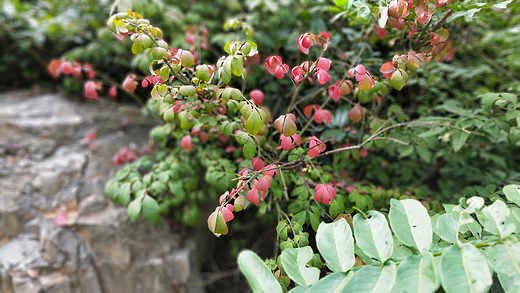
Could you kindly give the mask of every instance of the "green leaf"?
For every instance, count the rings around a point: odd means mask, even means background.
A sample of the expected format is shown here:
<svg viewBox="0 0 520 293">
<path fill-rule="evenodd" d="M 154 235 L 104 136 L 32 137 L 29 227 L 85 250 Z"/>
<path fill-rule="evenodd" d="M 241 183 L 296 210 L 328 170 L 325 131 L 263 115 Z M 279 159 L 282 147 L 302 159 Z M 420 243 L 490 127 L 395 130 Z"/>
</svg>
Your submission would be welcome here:
<svg viewBox="0 0 520 293">
<path fill-rule="evenodd" d="M 160 217 L 159 210 L 159 206 L 156 200 L 150 196 L 146 195 L 143 200 L 142 203 L 141 212 L 142 210 L 142 215 L 144 219 L 153 223 L 157 223 L 158 222 Z"/>
<path fill-rule="evenodd" d="M 135 222 L 138 219 L 140 211 L 141 211 L 141 203 L 142 199 L 140 198 L 136 198 L 128 205 L 127 209 L 127 213 L 129 218 L 131 222 Z"/>
<path fill-rule="evenodd" d="M 464 16 L 465 21 L 469 22 L 472 21 L 473 17 L 475 13 L 481 10 L 481 8 L 474 8 L 467 10 L 459 11 L 453 14 L 448 18 L 447 23 L 451 22 L 457 18 Z"/>
<path fill-rule="evenodd" d="M 118 202 L 119 202 L 125 206 L 127 206 L 130 200 L 130 182 L 126 182 L 120 186 L 119 191 L 117 197 Z"/>
<path fill-rule="evenodd" d="M 320 270 L 316 268 L 312 267 L 310 268 L 306 266 L 313 256 L 313 252 L 311 247 L 307 246 L 302 248 L 288 248 L 282 251 L 281 255 L 281 259 L 282 265 L 287 274 L 296 284 L 300 286 L 307 285 L 311 285 L 317 283 L 320 274 Z"/>
<path fill-rule="evenodd" d="M 118 195 L 119 190 L 119 186 L 118 182 L 113 179 L 112 178 L 105 186 L 105 194 L 108 198 L 112 200 L 116 200 Z"/>
<path fill-rule="evenodd" d="M 348 281 L 354 275 L 352 274 L 347 275 L 344 273 L 334 273 L 328 275 L 321 279 L 314 285 L 302 286 L 298 286 L 293 289 L 288 293 L 302 293 L 323 292 L 342 292 Z"/>
<path fill-rule="evenodd" d="M 464 117 L 474 118 L 475 116 L 471 111 L 464 109 L 460 106 L 460 102 L 453 100 L 448 100 L 443 104 L 439 106 L 435 107 L 438 109 L 441 109 L 458 115 Z"/>
<path fill-rule="evenodd" d="M 390 262 L 388 265 L 382 266 L 373 266 L 365 265 L 354 274 L 350 279 L 342 292 L 355 293 L 360 292 L 358 293 L 374 292 L 381 293 L 390 292 L 394 286 L 396 278 L 396 267 L 394 262 Z"/>
<path fill-rule="evenodd" d="M 318 209 L 318 211 L 312 210 L 312 206 L 311 208 L 311 211 L 309 211 L 309 219 L 312 227 L 314 231 L 317 231 L 317 229 L 320 223 L 320 213 Z"/>
<path fill-rule="evenodd" d="M 236 139 L 238 143 L 243 145 L 244 144 L 248 141 L 250 140 L 250 139 L 247 133 L 239 130 L 235 135 L 235 139 Z"/>
<path fill-rule="evenodd" d="M 487 107 L 492 106 L 495 102 L 495 101 L 499 99 L 499 94 L 497 93 L 486 93 L 480 96 L 482 100 L 481 101 L 482 105 L 486 106 Z"/>
<path fill-rule="evenodd" d="M 472 235 L 478 238 L 481 238 L 482 231 L 482 227 L 470 214 L 464 213 L 463 213 L 461 217 L 460 219 L 459 217 L 459 233 L 463 234 L 469 231 L 470 231 Z"/>
<path fill-rule="evenodd" d="M 263 125 L 263 121 L 257 109 L 254 109 L 249 116 L 245 125 L 245 130 L 252 135 L 256 135 L 261 129 Z"/>
<path fill-rule="evenodd" d="M 454 292 L 452 293 L 469 292 L 473 293 L 482 292 L 487 292 L 492 283 L 491 273 L 485 257 L 480 254 L 479 250 L 470 244 L 463 244 L 461 247 L 457 246 L 452 246 L 442 252 L 440 270 L 440 275 L 442 282 L 442 286 L 447 293 Z"/>
<path fill-rule="evenodd" d="M 469 133 L 465 131 L 460 130 L 456 130 L 453 134 L 452 139 L 452 146 L 455 152 L 456 152 L 462 148 L 466 142 L 469 136 Z"/>
<path fill-rule="evenodd" d="M 391 257 L 396 261 L 403 260 L 407 257 L 413 254 L 412 250 L 401 243 L 399 239 L 395 237 L 395 234 L 393 238 L 394 242 L 394 246 L 393 252 Z"/>
<path fill-rule="evenodd" d="M 329 212 L 330 216 L 334 218 L 341 213 L 343 213 L 345 210 L 344 201 L 342 197 L 336 197 L 331 203 L 329 207 Z"/>
<path fill-rule="evenodd" d="M 220 209 L 222 208 L 218 207 L 217 207 L 213 213 L 208 217 L 208 229 L 218 237 L 223 234 L 225 234 L 224 235 L 228 233 L 228 228 L 224 218 Z"/>
<path fill-rule="evenodd" d="M 256 152 L 256 145 L 253 143 L 247 140 L 243 146 L 243 153 L 246 159 L 250 160 L 251 159 L 255 156 Z"/>
<path fill-rule="evenodd" d="M 431 220 L 434 232 L 438 235 L 444 240 L 451 243 L 457 243 L 458 229 L 457 222 L 447 213 L 433 216 Z"/>
<path fill-rule="evenodd" d="M 235 55 L 237 56 L 233 56 L 231 62 L 231 69 L 233 74 L 237 76 L 242 76 L 243 66 L 244 61 L 243 56 L 239 55 Z"/>
<path fill-rule="evenodd" d="M 385 216 L 379 212 L 375 211 L 368 211 L 369 218 L 365 219 L 359 214 L 355 215 L 353 220 L 354 232 L 357 244 L 363 251 L 363 252 L 369 256 L 377 259 L 382 263 L 388 259 L 391 255 L 393 250 L 393 240 L 391 232 L 387 222 Z"/>
<path fill-rule="evenodd" d="M 434 267 L 434 260 L 433 256 L 430 252 L 426 252 L 421 255 L 412 255 L 406 258 L 405 261 L 400 264 L 397 269 L 397 285 L 402 288 L 407 292 L 435 292 L 440 285 L 437 279 Z"/>
<path fill-rule="evenodd" d="M 151 184 L 150 189 L 150 193 L 154 195 L 165 192 L 168 188 L 167 188 L 166 184 L 163 183 L 159 181 L 155 181 Z"/>
<path fill-rule="evenodd" d="M 349 0 L 334 0 L 335 5 L 339 7 L 343 7 L 347 4 Z"/>
<path fill-rule="evenodd" d="M 339 220 L 328 224 L 322 222 L 319 226 L 317 231 L 316 240 L 318 249 L 325 260 L 328 268 L 335 272 L 346 272 L 355 264 L 354 247 L 354 241 L 350 227 L 343 217 Z"/>
<path fill-rule="evenodd" d="M 492 267 L 497 273 L 503 288 L 506 289 L 512 286 L 517 286 L 516 290 L 518 290 L 520 286 L 520 242 L 505 241 L 504 243 L 493 246 L 487 250 L 487 255 L 488 259 Z M 516 280 L 512 282 L 517 284 L 510 284 L 509 279 Z M 502 278 L 499 277 L 502 275 Z"/>
<path fill-rule="evenodd" d="M 133 54 L 137 54 L 141 53 L 144 49 L 142 45 L 138 42 L 134 42 L 132 45 L 131 50 Z"/>
<path fill-rule="evenodd" d="M 224 121 L 221 125 L 220 128 L 220 132 L 221 130 L 222 135 L 226 136 L 230 136 L 234 129 L 233 126 L 233 124 L 228 121 Z"/>
<path fill-rule="evenodd" d="M 497 273 L 499 281 L 503 288 L 505 292 L 520 292 L 520 280 L 517 278 L 512 277 L 509 275 L 498 273 Z"/>
<path fill-rule="evenodd" d="M 432 226 L 426 209 L 419 201 L 411 199 L 397 200 L 391 198 L 391 205 L 389 215 L 390 224 L 395 234 L 404 245 L 416 247 L 420 251 L 429 249 L 432 241 Z"/>
<path fill-rule="evenodd" d="M 508 185 L 504 186 L 503 191 L 509 201 L 513 202 L 517 205 L 520 206 L 520 185 L 516 185 L 510 184 L 512 185 Z"/>
<path fill-rule="evenodd" d="M 258 292 L 281 293 L 282 291 L 281 287 L 277 280 L 263 261 L 253 251 L 246 250 L 239 253 L 238 258 L 238 266 L 243 275 L 245 276 L 253 292 Z"/>
<path fill-rule="evenodd" d="M 481 223 L 485 230 L 493 234 L 498 235 L 503 239 L 513 233 L 515 229 L 515 225 L 507 219 L 511 213 L 506 204 L 502 200 L 497 200 L 492 204 L 477 211 L 476 213 L 480 223 Z"/>
<path fill-rule="evenodd" d="M 427 138 L 425 137 L 435 136 L 445 131 L 445 128 L 443 127 L 434 127 L 429 130 L 425 132 L 418 134 L 417 136 L 421 138 Z"/>
</svg>

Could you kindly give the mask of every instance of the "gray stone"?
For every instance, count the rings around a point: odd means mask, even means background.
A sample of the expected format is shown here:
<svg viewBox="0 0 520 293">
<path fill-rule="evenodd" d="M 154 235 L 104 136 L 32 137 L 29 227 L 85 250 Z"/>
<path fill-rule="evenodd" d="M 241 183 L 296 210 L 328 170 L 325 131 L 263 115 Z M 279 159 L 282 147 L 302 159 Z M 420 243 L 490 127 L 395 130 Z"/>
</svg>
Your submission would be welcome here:
<svg viewBox="0 0 520 293">
<path fill-rule="evenodd" d="M 102 210 L 107 206 L 107 202 L 104 196 L 102 196 L 98 194 L 93 194 L 91 195 L 86 197 L 82 199 L 80 203 L 78 212 L 80 217 L 95 213 L 96 213 Z"/>
<path fill-rule="evenodd" d="M 76 271 L 81 268 L 85 268 L 89 266 L 88 257 L 88 253 L 82 239 L 78 238 L 78 236 L 67 228 L 61 228 L 53 231 L 45 241 L 43 249 L 43 257 L 48 261 L 50 265 L 56 268 L 62 268 L 64 267 L 71 271 Z"/>
<path fill-rule="evenodd" d="M 0 239 L 5 238 L 9 238 L 13 237 L 18 234 L 22 227 L 22 223 L 23 219 L 22 220 L 21 216 L 16 213 L 0 213 Z"/>
<path fill-rule="evenodd" d="M 34 267 L 42 266 L 46 266 L 47 262 L 43 260 L 40 250 L 39 242 L 33 235 L 27 234 L 21 234 L 14 238 L 8 242 L 0 245 L 0 271 L 17 270 L 21 270 Z"/>
<path fill-rule="evenodd" d="M 71 293 L 70 286 L 70 282 L 68 277 L 60 273 L 52 273 L 52 274 L 41 276 L 39 280 L 42 286 L 43 292 L 54 293 Z"/>
<path fill-rule="evenodd" d="M 110 102 L 75 102 L 59 94 L 51 93 L 35 95 L 27 91 L 0 94 L 0 194 L 0 293 L 63 293 L 204 292 L 202 287 L 187 284 L 197 283 L 197 266 L 194 262 L 197 241 L 172 233 L 166 223 L 154 225 L 144 221 L 129 223 L 125 208 L 106 199 L 104 195 L 104 184 L 115 172 L 110 159 L 122 146 L 133 144 L 137 146 L 148 143 L 148 130 L 156 123 L 140 116 L 140 110 L 135 107 L 118 105 Z M 84 136 L 88 131 L 101 129 L 91 151 L 85 147 Z M 63 210 L 68 220 L 61 228 L 54 220 L 57 208 Z M 124 126 L 123 119 L 128 121 Z"/>
<path fill-rule="evenodd" d="M 42 291 L 42 287 L 40 283 L 38 281 L 31 278 L 25 274 L 23 273 L 13 273 L 11 277 L 12 285 L 12 286 L 14 293 L 39 293 Z"/>
<path fill-rule="evenodd" d="M 12 281 L 11 277 L 7 271 L 0 271 L 0 292 L 7 293 L 14 293 L 12 285 Z"/>
<path fill-rule="evenodd" d="M 80 292 L 91 293 L 89 292 L 96 293 L 100 292 L 99 293 L 103 292 L 100 281 L 98 278 L 96 273 L 93 267 L 86 270 L 83 270 L 79 272 L 79 277 L 78 275 L 79 283 L 79 290 Z"/>
</svg>

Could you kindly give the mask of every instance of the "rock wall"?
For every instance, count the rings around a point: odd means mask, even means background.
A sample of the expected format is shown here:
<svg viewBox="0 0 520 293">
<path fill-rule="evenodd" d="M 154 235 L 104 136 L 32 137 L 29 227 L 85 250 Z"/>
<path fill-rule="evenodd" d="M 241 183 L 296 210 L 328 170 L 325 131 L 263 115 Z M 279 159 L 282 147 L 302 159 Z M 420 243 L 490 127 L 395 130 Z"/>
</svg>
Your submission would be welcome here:
<svg viewBox="0 0 520 293">
<path fill-rule="evenodd" d="M 138 108 L 118 105 L 105 101 L 93 103 L 68 99 L 59 94 L 52 93 L 36 94 L 30 91 L 17 91 L 0 94 L 0 293 L 23 293 L 48 292 L 57 293 L 126 292 L 203 292 L 194 259 L 196 250 L 197 236 L 183 237 L 170 231 L 166 224 L 154 225 L 141 221 L 136 224 L 129 223 L 125 208 L 113 204 L 104 198 L 104 184 L 115 171 L 109 159 L 122 146 L 131 144 L 142 145 L 148 142 L 148 129 L 154 124 L 149 120 L 142 118 Z M 98 131 L 91 150 L 85 147 L 85 134 L 92 130 Z"/>
</svg>

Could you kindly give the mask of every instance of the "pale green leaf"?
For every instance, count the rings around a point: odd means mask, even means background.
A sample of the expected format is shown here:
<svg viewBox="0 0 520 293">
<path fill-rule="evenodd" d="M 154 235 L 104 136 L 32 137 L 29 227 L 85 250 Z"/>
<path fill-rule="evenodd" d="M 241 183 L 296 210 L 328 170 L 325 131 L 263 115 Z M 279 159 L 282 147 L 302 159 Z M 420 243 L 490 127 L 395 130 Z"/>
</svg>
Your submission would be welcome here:
<svg viewBox="0 0 520 293">
<path fill-rule="evenodd" d="M 498 200 L 489 206 L 483 208 L 479 211 L 477 211 L 477 216 L 484 229 L 492 234 L 499 235 L 502 239 L 508 236 L 515 231 L 515 226 L 512 222 L 508 220 L 509 214 L 510 216 L 510 211 L 505 203 L 502 200 Z"/>
<path fill-rule="evenodd" d="M 368 211 L 369 218 L 365 219 L 359 214 L 355 214 L 353 221 L 355 238 L 358 246 L 362 249 L 364 253 L 371 257 L 375 258 L 382 262 L 386 260 L 392 255 L 393 247 L 393 240 L 391 231 L 384 215 L 376 211 Z"/>
<path fill-rule="evenodd" d="M 253 292 L 258 292 L 281 293 L 282 291 L 280 284 L 278 282 L 267 266 L 265 264 L 254 252 L 246 250 L 241 252 L 238 256 L 238 266 L 243 275 L 245 276 Z"/>
<path fill-rule="evenodd" d="M 458 231 L 457 222 L 447 213 L 433 216 L 431 220 L 434 232 L 438 235 L 444 240 L 451 243 L 457 243 L 457 239 Z"/>
<path fill-rule="evenodd" d="M 506 293 L 516 293 L 520 292 L 520 279 L 516 278 L 515 278 L 510 275 L 499 273 L 497 273 L 498 277 L 499 280 L 502 287 Z"/>
<path fill-rule="evenodd" d="M 380 16 L 378 22 L 380 28 L 385 28 L 388 18 L 388 7 L 386 6 L 380 6 L 379 8 Z"/>
<path fill-rule="evenodd" d="M 420 255 L 411 255 L 397 267 L 397 276 L 396 280 L 399 287 L 410 293 L 415 292 L 421 293 L 426 292 L 435 292 L 440 285 L 437 279 L 434 267 L 434 260 L 433 256 L 430 252 L 426 252 Z"/>
<path fill-rule="evenodd" d="M 314 285 L 303 286 L 299 286 L 288 292 L 291 293 L 302 293 L 323 292 L 332 293 L 337 292 L 341 292 L 353 274 L 348 275 L 344 273 L 334 273 L 328 275 L 321 279 Z"/>
<path fill-rule="evenodd" d="M 504 288 L 511 287 L 511 284 L 508 284 L 509 279 L 513 279 L 520 283 L 520 242 L 505 241 L 504 243 L 496 245 L 488 249 L 487 253 L 488 259 L 492 267 L 499 275 L 499 277 L 501 273 L 504 277 L 500 280 L 502 285 Z M 506 278 L 507 275 L 510 278 Z M 504 282 L 501 280 L 504 279 Z"/>
<path fill-rule="evenodd" d="M 480 238 L 482 233 L 482 227 L 470 214 L 464 213 L 463 213 L 459 219 L 459 233 L 463 233 L 463 234 L 469 231 L 470 231 L 472 235 L 478 238 Z"/>
<path fill-rule="evenodd" d="M 432 226 L 426 209 L 419 201 L 412 199 L 396 200 L 391 198 L 391 205 L 389 215 L 390 224 L 397 238 L 405 245 L 415 247 L 420 251 L 429 249 L 432 241 Z"/>
<path fill-rule="evenodd" d="M 390 262 L 388 265 L 382 266 L 373 266 L 365 265 L 354 274 L 347 283 L 345 289 L 341 292 L 356 293 L 365 293 L 369 292 L 374 293 L 383 293 L 390 292 L 394 286 L 396 278 L 396 267 L 394 262 Z"/>
<path fill-rule="evenodd" d="M 391 256 L 394 260 L 398 261 L 399 260 L 403 260 L 410 255 L 414 254 L 413 253 L 411 249 L 402 244 L 400 240 L 394 236 L 393 237 L 394 246 L 393 244 L 393 251 Z"/>
<path fill-rule="evenodd" d="M 453 246 L 443 251 L 441 258 L 440 274 L 443 288 L 448 293 L 471 292 L 469 293 L 487 292 L 492 283 L 491 273 L 485 257 L 480 254 L 479 250 L 470 244 L 465 244 L 461 246 Z"/>
<path fill-rule="evenodd" d="M 516 185 L 510 184 L 512 185 L 508 185 L 504 186 L 503 191 L 509 201 L 513 202 L 517 205 L 520 206 L 520 185 Z"/>
<path fill-rule="evenodd" d="M 481 197 L 474 196 L 470 198 L 465 202 L 468 204 L 468 207 L 463 211 L 470 214 L 475 212 L 475 210 L 482 208 L 482 207 L 484 204 L 484 199 Z"/>
<path fill-rule="evenodd" d="M 350 227 L 345 219 L 341 218 L 340 220 L 328 224 L 322 222 L 319 226 L 317 231 L 316 240 L 318 249 L 325 260 L 327 266 L 334 272 L 346 272 L 355 264 L 354 247 L 354 241 Z"/>
<path fill-rule="evenodd" d="M 311 267 L 307 267 L 306 264 L 310 261 L 314 254 L 311 247 L 307 246 L 302 248 L 287 248 L 282 251 L 281 258 L 282 265 L 288 276 L 298 285 L 311 285 L 316 283 L 319 279 L 320 271 L 318 268 Z"/>
</svg>

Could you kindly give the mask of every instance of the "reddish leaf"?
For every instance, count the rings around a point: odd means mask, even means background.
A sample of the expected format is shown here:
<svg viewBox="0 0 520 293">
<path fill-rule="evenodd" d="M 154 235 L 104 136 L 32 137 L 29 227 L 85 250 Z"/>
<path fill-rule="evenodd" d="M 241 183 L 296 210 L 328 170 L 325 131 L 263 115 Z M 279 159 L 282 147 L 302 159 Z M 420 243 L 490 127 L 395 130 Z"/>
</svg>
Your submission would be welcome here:
<svg viewBox="0 0 520 293">
<path fill-rule="evenodd" d="M 328 92 L 332 99 L 336 102 L 338 102 L 341 98 L 344 92 L 343 91 L 338 85 L 332 85 L 328 87 Z M 341 83 L 344 84 L 346 83 Z M 347 86 L 348 88 L 348 85 Z"/>
<path fill-rule="evenodd" d="M 311 117 L 314 110 L 320 108 L 320 105 L 316 104 L 311 104 L 306 106 L 305 106 L 303 110 L 304 115 L 308 118 L 310 118 Z"/>
<path fill-rule="evenodd" d="M 259 158 L 255 158 L 251 159 L 252 166 L 254 171 L 258 171 L 265 167 L 265 163 Z"/>
<path fill-rule="evenodd" d="M 323 123 L 327 124 L 327 125 L 331 123 L 332 119 L 332 116 L 330 112 L 326 110 L 322 109 L 319 109 L 315 112 L 314 117 L 314 121 L 319 124 Z"/>
<path fill-rule="evenodd" d="M 255 89 L 250 92 L 250 96 L 253 101 L 257 105 L 263 104 L 262 103 L 264 99 L 264 94 L 261 90 Z"/>
<path fill-rule="evenodd" d="M 390 79 L 392 75 L 392 74 L 395 70 L 394 64 L 391 62 L 387 62 L 383 64 L 380 69 L 380 72 L 382 72 L 385 78 Z"/>
<path fill-rule="evenodd" d="M 314 199 L 319 202 L 329 205 L 335 197 L 336 195 L 336 191 L 332 185 L 330 184 L 326 185 L 322 184 L 318 184 L 315 188 L 315 192 Z"/>
<path fill-rule="evenodd" d="M 363 113 L 363 110 L 359 103 L 355 103 L 357 104 L 349 111 L 348 116 L 348 117 L 352 122 L 357 123 L 361 121 Z"/>
<path fill-rule="evenodd" d="M 308 138 L 309 144 L 309 151 L 308 153 L 310 157 L 315 157 L 317 156 L 326 149 L 326 145 L 317 138 L 318 137 L 313 136 L 313 137 Z"/>
<path fill-rule="evenodd" d="M 259 204 L 259 193 L 257 189 L 258 188 L 252 188 L 248 193 L 247 191 L 246 197 L 248 201 L 256 205 L 257 207 Z"/>
<path fill-rule="evenodd" d="M 227 222 L 231 221 L 234 217 L 233 213 L 234 209 L 234 206 L 231 204 L 227 204 L 226 207 L 222 208 L 221 209 L 222 215 L 225 221 L 226 222 Z"/>
</svg>

